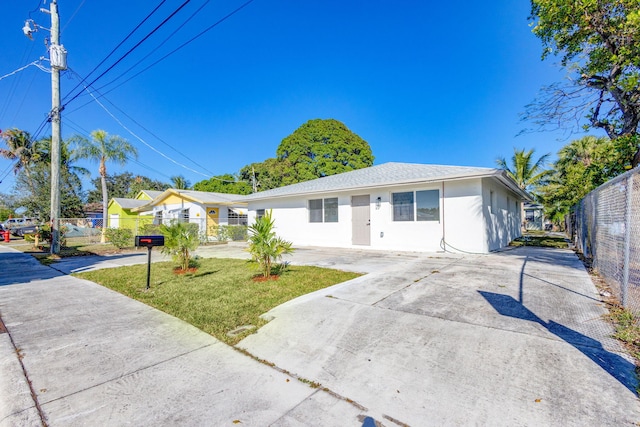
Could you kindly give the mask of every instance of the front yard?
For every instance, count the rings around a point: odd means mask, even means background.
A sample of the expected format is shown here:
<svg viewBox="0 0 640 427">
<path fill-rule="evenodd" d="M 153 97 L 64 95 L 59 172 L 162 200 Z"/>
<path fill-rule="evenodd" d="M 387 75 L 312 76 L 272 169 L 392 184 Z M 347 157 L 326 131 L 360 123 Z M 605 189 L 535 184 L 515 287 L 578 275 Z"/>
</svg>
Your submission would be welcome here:
<svg viewBox="0 0 640 427">
<path fill-rule="evenodd" d="M 146 290 L 146 264 L 88 272 L 74 275 L 97 283 L 179 318 L 231 345 L 235 344 L 252 331 L 250 330 L 230 336 L 229 332 L 246 325 L 252 325 L 258 328 L 268 322 L 258 317 L 278 305 L 297 297 L 359 276 L 360 274 L 316 267 L 292 266 L 276 280 L 254 281 L 257 271 L 251 269 L 247 261 L 234 259 L 199 259 L 199 267 L 195 273 L 178 275 L 174 273 L 175 262 L 152 263 L 150 289 Z"/>
</svg>

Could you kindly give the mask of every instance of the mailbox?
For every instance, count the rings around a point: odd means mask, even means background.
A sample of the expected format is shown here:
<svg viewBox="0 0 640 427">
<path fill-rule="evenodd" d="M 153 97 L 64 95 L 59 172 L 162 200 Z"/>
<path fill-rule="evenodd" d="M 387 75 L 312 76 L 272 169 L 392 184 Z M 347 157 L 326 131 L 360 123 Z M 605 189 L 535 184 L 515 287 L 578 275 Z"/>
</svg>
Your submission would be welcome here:
<svg viewBox="0 0 640 427">
<path fill-rule="evenodd" d="M 164 246 L 164 235 L 152 235 L 148 236 L 135 236 L 135 247 L 146 247 L 150 248 L 156 246 Z"/>
</svg>

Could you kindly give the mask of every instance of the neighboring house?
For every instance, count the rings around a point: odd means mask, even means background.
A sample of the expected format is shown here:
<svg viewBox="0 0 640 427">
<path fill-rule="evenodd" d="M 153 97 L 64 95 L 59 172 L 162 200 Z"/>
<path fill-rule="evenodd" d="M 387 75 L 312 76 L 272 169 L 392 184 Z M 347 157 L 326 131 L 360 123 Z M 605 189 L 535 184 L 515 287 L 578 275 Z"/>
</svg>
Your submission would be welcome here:
<svg viewBox="0 0 640 427">
<path fill-rule="evenodd" d="M 388 163 L 304 182 L 249 195 L 242 199 L 248 203 L 250 223 L 267 210 L 272 210 L 277 234 L 297 245 L 435 252 L 445 250 L 459 252 L 485 253 L 507 246 L 511 240 L 521 235 L 520 202 L 532 200 L 503 170 L 487 168 L 396 163 Z"/>
<path fill-rule="evenodd" d="M 132 211 L 134 208 L 138 208 L 147 204 L 154 198 L 162 194 L 162 191 L 142 190 L 133 198 L 113 198 L 109 201 L 108 208 L 108 227 L 115 228 L 128 228 L 133 230 L 136 234 L 143 225 L 152 223 L 153 219 L 151 216 Z"/>
<path fill-rule="evenodd" d="M 152 215 L 154 224 L 169 223 L 174 220 L 179 220 L 199 224 L 200 231 L 209 236 L 216 236 L 218 226 L 231 225 L 247 225 L 247 203 L 242 200 L 246 196 L 231 194 L 172 189 L 168 189 L 157 196 L 152 200 L 141 206 L 131 209 L 135 213 L 147 212 Z"/>
<path fill-rule="evenodd" d="M 524 213 L 524 226 L 526 230 L 543 230 L 544 224 L 544 208 L 542 205 L 531 202 L 525 202 L 523 207 Z"/>
</svg>

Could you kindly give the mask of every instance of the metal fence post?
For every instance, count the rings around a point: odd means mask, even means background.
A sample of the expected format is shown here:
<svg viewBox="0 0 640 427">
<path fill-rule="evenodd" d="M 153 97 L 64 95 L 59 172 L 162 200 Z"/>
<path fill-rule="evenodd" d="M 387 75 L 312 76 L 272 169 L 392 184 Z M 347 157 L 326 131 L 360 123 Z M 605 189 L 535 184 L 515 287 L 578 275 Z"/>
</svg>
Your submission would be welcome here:
<svg viewBox="0 0 640 427">
<path fill-rule="evenodd" d="M 626 194 L 625 225 L 624 255 L 623 268 L 623 277 L 621 289 L 621 303 L 626 309 L 628 302 L 628 289 L 629 275 L 631 231 L 633 191 L 633 175 L 631 174 L 627 177 Z"/>
</svg>

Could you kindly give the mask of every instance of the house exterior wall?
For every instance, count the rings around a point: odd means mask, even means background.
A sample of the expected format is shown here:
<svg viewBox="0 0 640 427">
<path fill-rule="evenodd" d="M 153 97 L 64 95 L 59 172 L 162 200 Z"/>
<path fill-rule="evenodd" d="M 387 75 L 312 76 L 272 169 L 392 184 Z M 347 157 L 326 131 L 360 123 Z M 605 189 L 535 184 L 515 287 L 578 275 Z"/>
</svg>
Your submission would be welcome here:
<svg viewBox="0 0 640 427">
<path fill-rule="evenodd" d="M 249 224 L 254 223 L 257 209 L 272 210 L 277 235 L 300 246 L 318 246 L 430 252 L 442 251 L 444 238 L 447 251 L 458 251 L 484 253 L 506 245 L 509 237 L 514 236 L 519 221 L 512 214 L 509 218 L 513 223 L 501 225 L 502 215 L 487 222 L 488 209 L 485 205 L 485 194 L 489 187 L 481 178 L 441 183 L 417 184 L 351 191 L 253 201 L 249 201 Z M 393 221 L 392 193 L 413 191 L 415 204 L 415 191 L 438 190 L 439 198 L 439 221 Z M 366 194 L 370 195 L 370 246 L 352 245 L 352 218 L 351 197 Z M 309 222 L 309 200 L 338 197 L 338 222 Z M 499 183 L 495 183 L 495 192 L 506 210 L 508 193 Z M 512 212 L 516 208 L 516 195 L 510 194 Z M 491 223 L 492 229 L 487 232 L 486 225 Z"/>
<path fill-rule="evenodd" d="M 482 178 L 483 213 L 484 211 L 486 240 L 488 245 L 488 251 L 493 251 L 506 246 L 514 239 L 521 236 L 521 211 L 520 202 L 516 195 L 499 183 L 490 178 Z"/>
<path fill-rule="evenodd" d="M 118 203 L 114 202 L 108 206 L 108 222 L 107 226 L 110 227 L 125 228 L 134 229 L 136 225 L 136 218 L 138 218 L 138 215 L 130 212 L 130 210 L 122 208 Z M 117 224 L 111 222 L 116 222 L 111 219 L 117 218 Z"/>
</svg>

